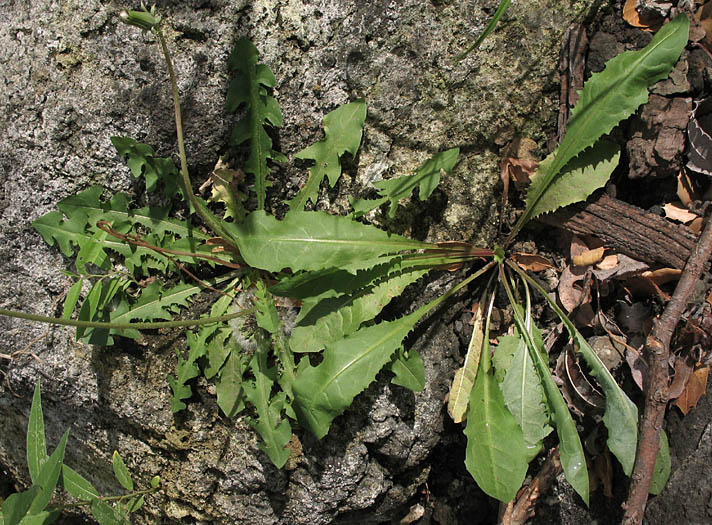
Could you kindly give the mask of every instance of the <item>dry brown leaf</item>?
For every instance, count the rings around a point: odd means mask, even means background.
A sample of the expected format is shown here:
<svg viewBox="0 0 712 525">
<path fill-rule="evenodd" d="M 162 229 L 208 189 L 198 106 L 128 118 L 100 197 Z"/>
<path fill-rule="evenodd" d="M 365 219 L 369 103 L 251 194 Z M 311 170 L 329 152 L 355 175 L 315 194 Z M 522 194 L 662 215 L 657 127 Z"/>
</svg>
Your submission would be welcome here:
<svg viewBox="0 0 712 525">
<path fill-rule="evenodd" d="M 690 410 L 696 406 L 700 398 L 705 394 L 709 370 L 709 366 L 696 369 L 690 376 L 687 386 L 680 397 L 676 400 L 675 405 L 682 411 L 684 415 L 688 414 Z"/>
<path fill-rule="evenodd" d="M 712 290 L 708 296 L 707 295 L 706 302 L 712 306 Z"/>
<path fill-rule="evenodd" d="M 574 266 L 589 266 L 598 263 L 602 259 L 604 254 L 605 248 L 601 247 L 595 249 L 591 249 L 572 257 L 572 262 Z"/>
<path fill-rule="evenodd" d="M 615 253 L 610 255 L 606 256 L 597 264 L 597 268 L 601 270 L 610 270 L 616 267 L 619 263 L 619 258 Z"/>
<path fill-rule="evenodd" d="M 637 297 L 646 296 L 652 296 L 657 295 L 662 301 L 666 302 L 670 300 L 670 296 L 659 287 L 655 282 L 640 275 L 629 278 L 629 279 L 625 281 L 624 286 L 631 294 Z"/>
<path fill-rule="evenodd" d="M 703 217 L 696 217 L 693 221 L 686 225 L 692 231 L 696 233 L 700 233 L 702 229 L 704 224 L 704 220 Z"/>
<path fill-rule="evenodd" d="M 641 17 L 636 8 L 637 0 L 626 0 L 623 11 L 623 16 L 624 20 L 634 27 L 638 27 L 646 31 L 653 32 L 661 25 L 661 21 L 657 19 L 653 20 L 649 19 L 645 19 Z"/>
<path fill-rule="evenodd" d="M 528 271 L 537 272 L 543 271 L 550 268 L 556 268 L 550 261 L 543 257 L 535 254 L 515 253 L 512 256 L 519 266 Z"/>
<path fill-rule="evenodd" d="M 572 259 L 577 256 L 589 251 L 590 248 L 582 238 L 574 235 L 571 240 L 570 249 L 570 258 Z"/>
<path fill-rule="evenodd" d="M 663 206 L 665 213 L 667 218 L 686 224 L 692 221 L 699 216 L 685 208 L 682 204 L 678 203 L 668 203 Z"/>
<path fill-rule="evenodd" d="M 686 170 L 684 168 L 680 170 L 677 179 L 677 195 L 684 206 L 688 206 L 692 202 L 696 200 L 700 200 L 699 194 L 695 188 Z"/>
<path fill-rule="evenodd" d="M 594 470 L 603 487 L 603 493 L 606 498 L 613 498 L 612 488 L 613 470 L 610 454 L 606 447 L 603 454 L 598 455 L 594 460 Z"/>
<path fill-rule="evenodd" d="M 682 274 L 682 270 L 671 268 L 663 268 L 652 271 L 648 271 L 641 273 L 642 277 L 648 279 L 657 285 L 661 286 L 667 283 L 678 280 Z"/>
<path fill-rule="evenodd" d="M 709 49 L 712 43 L 712 2 L 708 2 L 700 7 L 697 11 L 695 15 L 706 35 L 703 41 L 704 45 Z"/>
</svg>

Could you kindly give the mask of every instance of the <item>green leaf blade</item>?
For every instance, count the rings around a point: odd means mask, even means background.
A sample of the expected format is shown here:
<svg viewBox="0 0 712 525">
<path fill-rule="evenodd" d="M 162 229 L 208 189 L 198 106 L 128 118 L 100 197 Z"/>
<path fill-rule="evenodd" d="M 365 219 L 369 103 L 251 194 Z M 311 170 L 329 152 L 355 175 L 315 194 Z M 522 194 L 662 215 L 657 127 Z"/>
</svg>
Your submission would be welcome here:
<svg viewBox="0 0 712 525">
<path fill-rule="evenodd" d="M 321 350 L 326 345 L 349 335 L 357 330 L 363 323 L 374 319 L 389 302 L 403 292 L 405 288 L 427 274 L 429 270 L 417 270 L 400 272 L 401 266 L 397 264 L 389 267 L 393 270 L 393 275 L 369 289 L 350 295 L 343 295 L 337 298 L 321 300 L 313 306 L 310 301 L 306 303 L 310 309 L 304 318 L 301 313 L 289 340 L 289 346 L 293 352 L 315 352 Z"/>
<path fill-rule="evenodd" d="M 467 469 L 484 492 L 503 502 L 508 502 L 514 499 L 525 478 L 528 466 L 526 445 L 522 431 L 515 419 L 508 410 L 498 384 L 490 372 L 482 370 L 477 375 L 474 387 L 471 392 L 467 422 L 464 432 L 467 437 L 467 445 L 465 463 Z"/>
<path fill-rule="evenodd" d="M 669 75 L 688 41 L 689 21 L 686 15 L 681 14 L 662 27 L 647 46 L 642 50 L 625 52 L 610 60 L 603 71 L 594 75 L 585 83 L 577 104 L 571 113 L 566 133 L 546 173 L 537 186 L 531 188 L 527 196 L 527 207 L 517 223 L 510 237 L 532 218 L 532 211 L 545 193 L 553 180 L 570 161 L 598 141 L 600 137 L 608 133 L 620 122 L 634 113 L 640 105 L 648 101 L 648 87 Z"/>
<path fill-rule="evenodd" d="M 314 160 L 315 164 L 309 170 L 310 174 L 307 183 L 292 200 L 288 201 L 291 211 L 303 211 L 308 199 L 315 203 L 321 181 L 326 177 L 331 187 L 335 185 L 341 175 L 341 168 L 340 157 L 348 152 L 354 157 L 361 143 L 363 126 L 366 118 L 366 105 L 364 100 L 359 100 L 344 105 L 329 113 L 324 117 L 323 122 L 325 137 L 322 141 L 316 143 L 297 153 L 294 158 Z"/>
<path fill-rule="evenodd" d="M 330 215 L 324 212 L 290 212 L 284 220 L 280 221 L 262 211 L 250 213 L 242 224 L 225 223 L 225 226 L 235 233 L 241 255 L 250 266 L 276 272 L 289 268 L 293 270 L 317 270 L 348 265 L 354 260 L 372 259 L 385 254 L 431 247 L 431 245 L 388 233 L 377 228 L 358 223 L 349 218 Z"/>
<path fill-rule="evenodd" d="M 134 484 L 129 471 L 120 455 L 115 449 L 112 456 L 112 466 L 116 478 L 125 489 L 131 491 L 134 489 Z"/>
<path fill-rule="evenodd" d="M 36 514 L 44 510 L 47 506 L 56 487 L 61 473 L 65 450 L 69 434 L 69 429 L 64 434 L 55 450 L 49 458 L 45 461 L 35 483 L 41 488 L 31 505 L 29 511 L 30 514 Z"/>
<path fill-rule="evenodd" d="M 320 439 L 325 436 L 333 419 L 340 415 L 352 403 L 353 399 L 369 385 L 383 366 L 390 361 L 392 355 L 397 350 L 422 314 L 418 312 L 397 320 L 385 322 L 361 329 L 344 339 L 327 345 L 323 355 L 323 361 L 315 367 L 308 364 L 298 369 L 294 386 L 294 408 L 300 423 L 308 428 Z"/>
<path fill-rule="evenodd" d="M 38 379 L 35 389 L 33 397 L 27 431 L 26 441 L 27 461 L 31 479 L 33 483 L 38 483 L 38 479 L 43 465 L 48 458 L 41 401 L 40 382 Z"/>
<path fill-rule="evenodd" d="M 532 180 L 530 191 L 537 193 L 537 187 L 542 181 L 551 180 L 548 188 L 532 206 L 530 212 L 532 218 L 558 209 L 573 203 L 584 201 L 596 190 L 604 186 L 619 163 L 620 155 L 620 149 L 618 145 L 601 139 L 593 147 L 586 150 L 572 160 L 552 179 L 548 177 L 556 152 L 553 153 L 543 161 Z"/>
<path fill-rule="evenodd" d="M 285 407 L 286 397 L 285 392 L 281 392 L 272 397 L 271 393 L 276 377 L 276 367 L 269 368 L 267 362 L 267 354 L 269 350 L 264 341 L 260 341 L 258 349 L 250 365 L 256 380 L 244 384 L 245 394 L 255 407 L 258 415 L 258 419 L 250 419 L 249 423 L 257 430 L 264 442 L 260 447 L 277 467 L 281 468 L 289 458 L 290 453 L 287 445 L 291 438 L 291 426 L 286 418 L 282 417 L 281 413 Z"/>
<path fill-rule="evenodd" d="M 62 465 L 62 486 L 69 494 L 81 500 L 89 501 L 100 496 L 100 495 L 96 489 L 89 481 L 74 470 L 66 465 Z"/>
<path fill-rule="evenodd" d="M 425 371 L 423 359 L 417 351 L 413 349 L 406 351 L 402 347 L 397 351 L 396 358 L 391 365 L 391 370 L 395 375 L 390 382 L 416 392 L 424 391 L 425 385 Z"/>
<path fill-rule="evenodd" d="M 661 428 L 660 433 L 660 441 L 652 478 L 649 490 L 649 494 L 657 495 L 661 493 L 665 487 L 669 478 L 671 470 L 671 462 L 668 439 L 665 431 Z"/>
<path fill-rule="evenodd" d="M 524 340 L 520 338 L 520 343 L 509 368 L 501 384 L 501 389 L 507 406 L 522 430 L 528 453 L 526 460 L 530 461 L 541 451 L 541 442 L 552 430 L 549 424 L 549 416 L 547 411 L 545 394 L 539 377 Z"/>
<path fill-rule="evenodd" d="M 241 121 L 237 123 L 232 132 L 231 143 L 236 146 L 249 139 L 249 155 L 243 171 L 255 175 L 254 190 L 257 196 L 259 210 L 264 209 L 268 183 L 267 178 L 270 171 L 268 160 L 283 161 L 285 156 L 273 149 L 272 141 L 265 126 L 281 127 L 282 117 L 276 100 L 266 90 L 276 84 L 273 74 L 265 64 L 258 64 L 258 51 L 248 39 L 240 39 L 235 44 L 228 61 L 228 67 L 234 75 L 228 90 L 227 107 L 230 112 L 236 111 L 243 104 L 247 110 Z"/>
<path fill-rule="evenodd" d="M 378 206 L 385 202 L 390 202 L 389 217 L 394 218 L 400 200 L 408 198 L 416 187 L 419 191 L 419 200 L 424 201 L 431 195 L 439 183 L 441 171 L 447 174 L 451 173 L 458 160 L 459 148 L 454 148 L 435 155 L 420 166 L 415 174 L 377 182 L 373 184 L 378 190 L 381 198 L 373 200 L 352 200 L 351 204 L 354 208 L 357 216 Z"/>
</svg>

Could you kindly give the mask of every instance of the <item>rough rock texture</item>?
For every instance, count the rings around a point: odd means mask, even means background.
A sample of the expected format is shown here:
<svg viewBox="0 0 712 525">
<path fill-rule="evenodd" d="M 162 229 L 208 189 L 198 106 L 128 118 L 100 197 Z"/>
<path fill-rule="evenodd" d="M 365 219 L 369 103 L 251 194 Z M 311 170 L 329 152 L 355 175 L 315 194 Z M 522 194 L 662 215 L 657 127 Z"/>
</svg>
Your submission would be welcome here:
<svg viewBox="0 0 712 525">
<path fill-rule="evenodd" d="M 278 136 L 279 149 L 289 156 L 319 138 L 322 116 L 342 103 L 364 96 L 370 109 L 362 150 L 337 189 L 325 192 L 321 206 L 344 212 L 347 194 L 369 195 L 368 182 L 410 171 L 435 152 L 458 145 L 464 153 L 454 175 L 444 180 L 430 205 L 414 201 L 389 228 L 432 240 L 457 239 L 485 241 L 493 235 L 499 149 L 519 133 L 542 143 L 555 124 L 558 45 L 564 30 L 586 2 L 571 0 L 538 0 L 514 3 L 496 34 L 485 42 L 481 50 L 458 64 L 453 58 L 480 33 L 497 3 L 474 0 L 418 0 L 355 2 L 349 0 L 159 1 L 158 6 L 175 31 L 169 31 L 183 100 L 191 172 L 196 183 L 203 180 L 224 148 L 230 123 L 223 115 L 227 56 L 236 38 L 250 36 L 279 81 L 275 93 L 286 119 Z M 0 464 L 21 484 L 26 482 L 24 439 L 32 387 L 42 377 L 48 440 L 52 447 L 66 427 L 72 427 L 67 461 L 107 493 L 116 491 L 110 464 L 111 451 L 118 449 L 139 481 L 160 474 L 166 491 L 148 500 L 136 522 L 322 524 L 334 522 L 376 523 L 405 515 L 409 501 L 428 478 L 433 450 L 442 438 L 444 396 L 463 344 L 452 321 L 459 305 L 452 305 L 442 318 L 427 322 L 410 339 L 426 360 L 428 387 L 415 396 L 379 378 L 321 442 L 300 432 L 304 454 L 290 470 L 277 471 L 258 449 L 256 438 L 243 419 L 225 421 L 205 385 L 199 385 L 187 412 L 174 419 L 168 405 L 169 391 L 165 379 L 175 367 L 175 348 L 183 344 L 181 334 L 167 333 L 141 343 L 98 349 L 75 343 L 69 330 L 53 328 L 29 349 L 38 359 L 25 354 L 1 364 L 8 377 L 0 389 Z M 0 182 L 0 306 L 56 316 L 58 303 L 71 281 L 60 272 L 70 266 L 57 250 L 46 247 L 29 222 L 53 209 L 56 202 L 93 184 L 131 193 L 140 203 L 146 199 L 108 141 L 111 135 L 125 135 L 153 145 L 162 156 L 177 149 L 166 72 L 152 38 L 119 23 L 116 14 L 124 6 L 115 1 L 4 0 L 0 32 Z M 47 332 L 47 327 L 1 318 L 0 354 L 12 354 Z M 277 173 L 274 191 L 292 195 L 305 180 L 304 166 L 289 166 Z M 412 302 L 426 300 L 454 277 L 447 275 L 410 294 Z"/>
</svg>

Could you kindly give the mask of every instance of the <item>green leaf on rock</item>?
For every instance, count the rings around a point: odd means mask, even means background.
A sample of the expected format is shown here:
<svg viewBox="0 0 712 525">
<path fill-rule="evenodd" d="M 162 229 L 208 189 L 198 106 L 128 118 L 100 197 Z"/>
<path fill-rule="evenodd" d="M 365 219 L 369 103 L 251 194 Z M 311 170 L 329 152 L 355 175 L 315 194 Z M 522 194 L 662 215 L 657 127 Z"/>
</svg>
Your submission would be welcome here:
<svg viewBox="0 0 712 525">
<path fill-rule="evenodd" d="M 133 481 L 129 472 L 123 460 L 116 449 L 112 456 L 112 465 L 114 473 L 116 478 L 122 486 L 127 490 L 132 491 L 134 487 Z"/>
<path fill-rule="evenodd" d="M 457 162 L 459 154 L 459 149 L 455 148 L 437 154 L 427 161 L 414 174 L 373 183 L 381 197 L 373 200 L 361 199 L 349 199 L 357 217 L 377 207 L 386 202 L 390 202 L 388 216 L 394 218 L 400 200 L 408 198 L 416 187 L 419 189 L 419 198 L 422 202 L 429 197 L 440 182 L 441 170 L 448 174 L 451 172 Z"/>
<path fill-rule="evenodd" d="M 292 200 L 288 202 L 291 211 L 302 211 L 310 198 L 315 204 L 322 179 L 327 176 L 331 188 L 335 185 L 341 174 L 341 165 L 339 159 L 346 151 L 355 157 L 361 141 L 363 125 L 366 117 L 366 104 L 362 99 L 340 107 L 326 115 L 323 120 L 325 138 L 301 151 L 295 155 L 296 158 L 313 160 L 314 164 L 309 170 L 310 174 L 306 184 Z"/>
<path fill-rule="evenodd" d="M 95 487 L 86 479 L 71 468 L 66 465 L 62 465 L 62 487 L 70 494 L 78 499 L 87 501 L 100 496 Z"/>
<path fill-rule="evenodd" d="M 417 351 L 413 349 L 405 351 L 402 346 L 396 353 L 395 358 L 391 364 L 391 371 L 395 374 L 391 382 L 409 389 L 415 392 L 421 392 L 425 387 L 425 371 L 423 359 Z"/>
<path fill-rule="evenodd" d="M 258 415 L 256 419 L 249 418 L 249 422 L 257 431 L 265 442 L 260 447 L 277 467 L 281 468 L 289 458 L 290 452 L 287 446 L 291 438 L 291 426 L 286 418 L 281 415 L 287 401 L 285 392 L 280 392 L 273 397 L 271 393 L 276 379 L 277 367 L 268 367 L 267 360 L 268 348 L 263 340 L 258 345 L 258 349 L 251 362 L 250 367 L 255 377 L 254 381 L 245 382 L 243 387 L 247 398 L 254 405 Z"/>
<path fill-rule="evenodd" d="M 369 385 L 383 366 L 390 361 L 391 357 L 423 314 L 419 311 L 397 320 L 386 322 L 360 329 L 346 338 L 328 344 L 324 350 L 322 362 L 316 366 L 306 363 L 298 368 L 294 385 L 294 408 L 300 423 L 311 430 L 319 438 L 325 436 L 333 419 L 339 415 L 352 403 L 353 399 Z"/>
<path fill-rule="evenodd" d="M 40 381 L 38 380 L 35 387 L 27 430 L 26 440 L 27 454 L 27 461 L 31 479 L 33 483 L 37 483 L 42 468 L 48 457 L 46 443 L 42 408 L 41 403 Z"/>
<path fill-rule="evenodd" d="M 286 160 L 285 156 L 273 149 L 271 139 L 267 132 L 266 126 L 282 127 L 282 116 L 278 103 L 267 91 L 276 84 L 274 76 L 268 66 L 258 63 L 258 51 L 248 39 L 240 39 L 235 45 L 228 60 L 228 68 L 234 75 L 228 89 L 227 100 L 227 111 L 234 112 L 243 106 L 245 114 L 232 130 L 231 144 L 237 146 L 249 140 L 249 156 L 244 168 L 245 172 L 254 175 L 259 210 L 264 209 L 268 176 L 270 169 L 267 163 L 269 159 L 281 162 Z"/>
</svg>

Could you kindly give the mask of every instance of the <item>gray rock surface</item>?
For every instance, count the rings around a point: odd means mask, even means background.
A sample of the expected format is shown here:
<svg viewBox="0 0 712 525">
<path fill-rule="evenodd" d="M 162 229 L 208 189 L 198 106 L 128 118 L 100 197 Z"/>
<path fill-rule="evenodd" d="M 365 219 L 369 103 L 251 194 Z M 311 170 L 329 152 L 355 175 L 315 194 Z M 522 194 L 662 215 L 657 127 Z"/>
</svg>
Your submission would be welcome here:
<svg viewBox="0 0 712 525">
<path fill-rule="evenodd" d="M 169 31 L 182 96 L 190 167 L 196 185 L 204 179 L 224 149 L 230 123 L 222 113 L 227 82 L 226 60 L 235 38 L 250 36 L 278 80 L 275 92 L 286 120 L 278 135 L 279 149 L 289 156 L 320 138 L 321 117 L 338 105 L 363 96 L 369 109 L 362 149 L 336 190 L 325 191 L 320 205 L 337 212 L 346 210 L 348 193 L 367 197 L 370 182 L 411 171 L 433 153 L 459 145 L 462 161 L 428 203 L 412 202 L 393 224 L 374 214 L 371 219 L 397 231 L 432 240 L 461 239 L 485 242 L 494 235 L 499 149 L 519 134 L 543 143 L 554 125 L 558 94 L 556 65 L 561 34 L 586 2 L 566 0 L 515 2 L 497 32 L 474 54 L 458 64 L 454 59 L 483 29 L 497 2 L 473 0 L 329 1 L 308 0 L 158 2 L 173 31 Z M 256 437 L 242 418 L 230 422 L 222 418 L 206 386 L 199 384 L 187 412 L 174 419 L 168 406 L 169 390 L 165 378 L 175 368 L 175 349 L 184 344 L 179 332 L 109 348 L 93 348 L 74 342 L 71 331 L 0 318 L 0 354 L 16 353 L 41 336 L 26 352 L 0 364 L 8 379 L 0 385 L 0 463 L 21 484 L 27 482 L 24 437 L 33 385 L 42 378 L 48 441 L 54 447 L 65 428 L 72 427 L 67 461 L 107 494 L 117 490 L 109 462 L 113 449 L 119 450 L 137 479 L 146 483 L 154 474 L 163 477 L 165 492 L 149 499 L 136 522 L 282 524 L 373 523 L 402 517 L 431 470 L 429 456 L 442 437 L 444 397 L 463 344 L 450 320 L 461 305 L 452 305 L 440 320 L 428 321 L 410 339 L 426 360 L 427 390 L 414 395 L 379 378 L 321 442 L 300 431 L 304 454 L 290 470 L 277 471 L 258 449 Z M 70 264 L 29 226 L 32 220 L 54 209 L 57 201 L 95 184 L 130 193 L 140 204 L 147 199 L 109 142 L 111 135 L 125 135 L 154 146 L 160 155 L 170 156 L 177 148 L 165 68 L 152 38 L 119 23 L 116 14 L 124 6 L 115 1 L 0 1 L 0 132 L 0 307 L 57 315 L 58 303 L 72 281 L 61 273 Z M 289 165 L 275 174 L 275 209 L 279 190 L 292 196 L 305 180 L 306 169 Z M 410 294 L 413 301 L 424 301 L 454 277 L 447 275 Z"/>
</svg>

